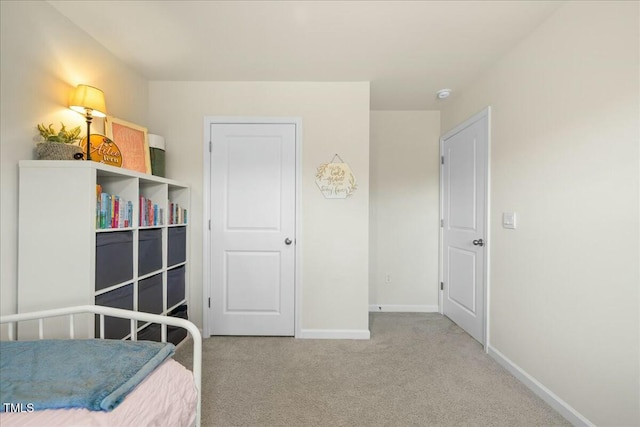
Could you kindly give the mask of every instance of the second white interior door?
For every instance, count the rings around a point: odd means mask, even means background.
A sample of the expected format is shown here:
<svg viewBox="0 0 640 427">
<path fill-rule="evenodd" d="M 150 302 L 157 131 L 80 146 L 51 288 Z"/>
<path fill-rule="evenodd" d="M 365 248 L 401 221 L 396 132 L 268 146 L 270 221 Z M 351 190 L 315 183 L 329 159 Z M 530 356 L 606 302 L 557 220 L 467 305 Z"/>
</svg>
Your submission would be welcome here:
<svg viewBox="0 0 640 427">
<path fill-rule="evenodd" d="M 468 120 L 441 138 L 442 169 L 443 261 L 443 313 L 483 345 L 485 344 L 485 282 L 486 232 L 485 224 L 487 207 L 486 203 L 488 152 L 488 111 Z"/>
<path fill-rule="evenodd" d="M 211 123 L 212 148 L 211 153 L 211 276 L 212 280 L 210 318 L 212 335 L 266 335 L 293 336 L 295 320 L 295 217 L 296 133 L 295 124 L 278 124 Z"/>
</svg>

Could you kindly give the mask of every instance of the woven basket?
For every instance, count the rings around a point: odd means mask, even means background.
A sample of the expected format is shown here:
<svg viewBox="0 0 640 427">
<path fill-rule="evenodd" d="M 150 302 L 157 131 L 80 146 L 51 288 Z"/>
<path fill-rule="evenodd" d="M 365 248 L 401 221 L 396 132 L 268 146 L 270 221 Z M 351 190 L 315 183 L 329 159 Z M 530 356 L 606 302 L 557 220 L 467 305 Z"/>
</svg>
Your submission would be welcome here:
<svg viewBox="0 0 640 427">
<path fill-rule="evenodd" d="M 82 147 L 76 145 L 61 143 L 39 143 L 36 147 L 36 152 L 38 160 L 76 160 L 84 158 Z"/>
</svg>

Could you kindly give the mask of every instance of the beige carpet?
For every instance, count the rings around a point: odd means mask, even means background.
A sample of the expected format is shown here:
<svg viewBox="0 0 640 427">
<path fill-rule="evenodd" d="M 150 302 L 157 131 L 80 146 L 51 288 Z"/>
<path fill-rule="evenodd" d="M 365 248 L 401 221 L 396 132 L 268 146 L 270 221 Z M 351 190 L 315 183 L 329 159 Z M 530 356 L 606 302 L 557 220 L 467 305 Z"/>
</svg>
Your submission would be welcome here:
<svg viewBox="0 0 640 427">
<path fill-rule="evenodd" d="M 291 338 L 236 337 L 213 337 L 204 340 L 203 365 L 202 426 L 238 426 L 553 426 L 570 424 L 482 351 L 482 347 L 448 319 L 438 314 L 392 313 L 372 313 L 370 319 L 371 341 L 339 340 L 298 340 Z M 190 350 L 183 346 L 175 358 L 189 366 Z"/>
</svg>

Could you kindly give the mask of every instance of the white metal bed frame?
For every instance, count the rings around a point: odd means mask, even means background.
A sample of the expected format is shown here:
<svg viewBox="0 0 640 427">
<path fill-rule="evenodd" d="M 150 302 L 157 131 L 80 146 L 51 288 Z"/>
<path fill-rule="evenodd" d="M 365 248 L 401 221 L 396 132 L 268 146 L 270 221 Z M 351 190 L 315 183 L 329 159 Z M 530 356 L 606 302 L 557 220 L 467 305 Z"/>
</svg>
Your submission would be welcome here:
<svg viewBox="0 0 640 427">
<path fill-rule="evenodd" d="M 39 339 L 44 339 L 44 319 L 65 316 L 69 317 L 68 339 L 74 339 L 75 334 L 74 315 L 79 314 L 98 314 L 100 319 L 100 338 L 104 340 L 104 316 L 129 319 L 131 331 L 129 336 L 132 341 L 137 341 L 137 321 L 161 324 L 161 342 L 167 342 L 167 326 L 179 327 L 187 330 L 191 335 L 193 342 L 193 367 L 192 371 L 198 398 L 197 402 L 196 427 L 200 427 L 201 415 L 202 338 L 199 329 L 191 322 L 185 319 L 107 307 L 90 305 L 82 305 L 41 311 L 0 316 L 0 325 L 8 325 L 7 337 L 11 341 L 15 340 L 14 330 L 18 322 L 38 320 L 38 329 Z"/>
</svg>

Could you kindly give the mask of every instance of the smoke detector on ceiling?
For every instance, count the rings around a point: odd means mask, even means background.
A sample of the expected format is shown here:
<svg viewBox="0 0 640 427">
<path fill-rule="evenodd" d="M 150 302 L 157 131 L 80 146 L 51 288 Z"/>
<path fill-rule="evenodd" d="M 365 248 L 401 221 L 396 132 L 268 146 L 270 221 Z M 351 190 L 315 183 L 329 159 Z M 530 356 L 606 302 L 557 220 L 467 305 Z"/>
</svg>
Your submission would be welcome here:
<svg viewBox="0 0 640 427">
<path fill-rule="evenodd" d="M 445 99 L 449 97 L 451 93 L 451 89 L 442 89 L 436 92 L 436 94 L 438 99 Z"/>
</svg>

